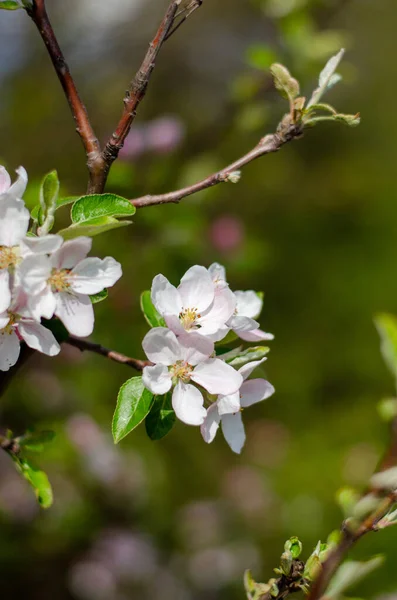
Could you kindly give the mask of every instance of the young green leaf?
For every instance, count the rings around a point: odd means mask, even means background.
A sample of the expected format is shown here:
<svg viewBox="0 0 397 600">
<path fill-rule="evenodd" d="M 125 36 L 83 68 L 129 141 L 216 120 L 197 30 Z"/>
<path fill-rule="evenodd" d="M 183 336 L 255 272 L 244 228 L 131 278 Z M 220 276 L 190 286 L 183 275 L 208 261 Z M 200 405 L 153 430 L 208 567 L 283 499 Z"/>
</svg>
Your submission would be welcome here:
<svg viewBox="0 0 397 600">
<path fill-rule="evenodd" d="M 239 355 L 225 361 L 230 365 L 236 368 L 239 368 L 248 363 L 248 362 L 260 360 L 265 357 L 268 353 L 270 349 L 264 346 L 259 346 L 255 347 L 251 347 L 247 349 L 242 351 Z"/>
<path fill-rule="evenodd" d="M 280 91 L 282 95 L 292 101 L 299 95 L 300 88 L 299 87 L 299 82 L 294 78 L 290 74 L 287 68 L 280 64 L 276 63 L 271 66 L 270 70 L 273 76 L 276 89 Z"/>
<path fill-rule="evenodd" d="M 54 170 L 46 175 L 44 178 L 40 188 L 40 207 L 37 218 L 40 227 L 38 231 L 39 235 L 45 235 L 52 229 L 54 222 L 54 217 L 60 186 L 57 171 Z"/>
<path fill-rule="evenodd" d="M 344 55 L 345 51 L 344 49 L 341 49 L 335 56 L 331 57 L 324 68 L 321 72 L 319 77 L 318 88 L 314 91 L 312 96 L 307 106 L 309 109 L 313 104 L 318 104 L 325 92 L 332 88 L 333 86 L 341 80 L 341 76 L 335 72 Z"/>
<path fill-rule="evenodd" d="M 107 298 L 108 296 L 108 291 L 109 290 L 105 289 L 104 290 L 96 294 L 92 295 L 90 295 L 90 299 L 93 305 L 94 304 L 101 302 Z"/>
<path fill-rule="evenodd" d="M 156 396 L 150 412 L 145 421 L 146 431 L 150 439 L 154 441 L 160 440 L 170 432 L 176 421 L 176 417 L 173 409 L 172 408 L 172 396 L 169 391 L 166 395 Z"/>
<path fill-rule="evenodd" d="M 144 291 L 141 295 L 140 303 L 141 309 L 143 313 L 146 320 L 151 327 L 162 327 L 167 326 L 165 322 L 154 306 L 151 299 L 151 291 Z"/>
<path fill-rule="evenodd" d="M 106 193 L 104 194 L 96 194 L 80 197 L 73 205 L 71 212 L 71 219 L 74 224 L 84 224 L 88 221 L 101 217 L 122 217 L 134 215 L 137 209 L 126 199 L 120 196 L 113 194 Z"/>
<path fill-rule="evenodd" d="M 30 484 L 33 488 L 36 496 L 41 507 L 45 509 L 50 507 L 53 502 L 53 494 L 51 485 L 45 472 L 42 471 L 28 460 L 15 455 L 11 455 L 13 461 L 17 469 Z"/>
<path fill-rule="evenodd" d="M 81 236 L 87 236 L 92 237 L 111 230 L 127 226 L 133 222 L 129 221 L 120 221 L 112 217 L 101 217 L 85 221 L 80 224 L 74 224 L 67 228 L 56 232 L 66 240 L 72 239 Z"/>
<path fill-rule="evenodd" d="M 384 560 L 383 556 L 377 556 L 365 562 L 353 561 L 347 561 L 340 566 L 331 580 L 329 585 L 324 595 L 324 597 L 331 599 L 338 598 L 343 595 L 345 591 L 353 585 L 360 581 L 374 570 L 380 567 Z"/>
<path fill-rule="evenodd" d="M 143 421 L 148 414 L 152 405 L 153 399 L 152 393 L 144 387 L 141 375 L 130 379 L 122 385 L 119 391 L 117 402 L 112 424 L 112 430 L 114 441 L 117 444 Z"/>
<path fill-rule="evenodd" d="M 0 9 L 9 10 L 15 10 L 23 8 L 17 1 L 13 0 L 2 0 L 4 1 L 0 1 Z"/>
<path fill-rule="evenodd" d="M 387 366 L 397 381 L 397 318 L 390 314 L 383 313 L 376 316 L 375 319 L 375 324 L 381 339 L 381 352 L 384 360 Z"/>
</svg>

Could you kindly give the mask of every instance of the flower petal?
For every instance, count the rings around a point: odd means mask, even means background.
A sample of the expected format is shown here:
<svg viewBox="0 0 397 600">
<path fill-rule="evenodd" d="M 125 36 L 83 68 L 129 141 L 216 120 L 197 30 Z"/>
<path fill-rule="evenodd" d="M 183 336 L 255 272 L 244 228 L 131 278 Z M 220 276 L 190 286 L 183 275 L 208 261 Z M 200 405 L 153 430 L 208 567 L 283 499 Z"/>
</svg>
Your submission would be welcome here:
<svg viewBox="0 0 397 600">
<path fill-rule="evenodd" d="M 239 372 L 242 376 L 244 381 L 251 375 L 254 370 L 267 360 L 266 356 L 260 360 L 256 361 L 252 361 L 242 366 L 239 370 Z"/>
<path fill-rule="evenodd" d="M 223 434 L 226 440 L 233 452 L 240 454 L 245 442 L 246 436 L 241 414 L 240 412 L 233 415 L 227 415 L 223 416 L 221 421 Z"/>
<path fill-rule="evenodd" d="M 243 383 L 240 390 L 241 406 L 245 408 L 268 398 L 275 392 L 275 388 L 267 381 L 263 379 L 252 379 Z"/>
<path fill-rule="evenodd" d="M 226 271 L 224 267 L 218 263 L 214 263 L 208 268 L 208 272 L 209 272 L 214 284 L 222 287 L 226 285 L 227 285 L 226 275 Z"/>
<path fill-rule="evenodd" d="M 63 238 L 60 235 L 49 234 L 41 237 L 26 237 L 22 239 L 20 245 L 22 258 L 32 254 L 50 254 L 54 252 L 60 248 L 63 242 Z"/>
<path fill-rule="evenodd" d="M 240 395 L 239 391 L 226 396 L 220 395 L 217 401 L 218 411 L 221 416 L 228 414 L 233 414 L 239 412 L 241 408 Z"/>
<path fill-rule="evenodd" d="M 207 412 L 203 405 L 204 401 L 203 397 L 200 391 L 192 385 L 179 382 L 173 392 L 172 401 L 172 405 L 177 417 L 183 422 L 189 425 L 200 425 L 204 422 Z"/>
<path fill-rule="evenodd" d="M 59 293 L 56 296 L 57 304 L 55 314 L 63 323 L 69 332 L 77 337 L 84 337 L 88 336 L 92 333 L 94 326 L 94 310 L 89 296 L 79 294 Z"/>
<path fill-rule="evenodd" d="M 22 198 L 23 195 L 26 189 L 27 184 L 28 180 L 28 176 L 26 170 L 21 166 L 16 169 L 18 177 L 16 181 L 9 187 L 8 192 L 13 196 L 17 198 Z"/>
<path fill-rule="evenodd" d="M 51 331 L 40 324 L 32 321 L 20 321 L 17 326 L 18 332 L 29 347 L 49 356 L 56 356 L 60 351 L 60 347 L 57 341 Z"/>
<path fill-rule="evenodd" d="M 263 303 L 262 299 L 257 295 L 255 291 L 251 290 L 247 291 L 236 291 L 235 294 L 237 302 L 237 314 L 241 316 L 249 317 L 254 319 L 259 316 L 262 309 Z"/>
<path fill-rule="evenodd" d="M 186 331 L 183 326 L 178 316 L 174 314 L 170 315 L 171 314 L 164 314 L 164 319 L 168 328 L 172 331 L 178 336 L 187 334 L 186 333 Z"/>
<path fill-rule="evenodd" d="M 9 273 L 7 269 L 1 269 L 0 272 L 0 313 L 2 313 L 8 309 L 10 305 L 11 301 L 10 278 Z"/>
<path fill-rule="evenodd" d="M 258 329 L 255 330 L 247 332 L 241 332 L 243 331 L 238 332 L 238 336 L 245 341 L 251 342 L 255 342 L 264 341 L 264 340 L 269 341 L 274 339 L 274 335 L 270 333 L 263 332 L 262 330 Z"/>
<path fill-rule="evenodd" d="M 122 275 L 121 265 L 113 257 L 107 257 L 103 260 L 95 257 L 91 257 L 83 260 L 76 265 L 71 272 L 68 278 L 72 289 L 76 292 L 84 294 L 95 294 L 100 292 L 106 288 L 112 287 Z"/>
<path fill-rule="evenodd" d="M 4 166 L 0 166 L 0 194 L 6 193 L 8 189 L 9 189 L 11 184 L 11 180 L 10 176 Z"/>
<path fill-rule="evenodd" d="M 82 236 L 65 242 L 60 249 L 59 249 L 53 254 L 51 259 L 53 267 L 60 269 L 70 269 L 72 268 L 85 258 L 91 249 L 92 243 L 92 239 L 88 237 Z"/>
<path fill-rule="evenodd" d="M 4 332 L 0 332 L 0 371 L 8 371 L 11 367 L 15 365 L 19 357 L 20 351 L 20 343 L 15 331 L 11 331 L 11 333 L 2 331 Z"/>
<path fill-rule="evenodd" d="M 199 364 L 195 368 L 191 376 L 192 380 L 201 385 L 211 394 L 217 394 L 228 395 L 238 391 L 243 381 L 241 374 L 220 359 L 213 358 Z"/>
<path fill-rule="evenodd" d="M 166 328 L 159 327 L 157 328 L 152 328 L 143 339 L 142 346 L 149 360 L 154 363 L 159 363 L 168 366 L 173 365 L 174 363 L 182 358 L 181 348 L 177 339 L 174 333 Z"/>
<path fill-rule="evenodd" d="M 34 296 L 30 296 L 28 299 L 28 305 L 31 316 L 37 321 L 40 321 L 41 317 L 48 319 L 51 319 L 54 314 L 56 309 L 57 303 L 56 295 L 51 290 L 50 286 L 47 286 L 41 293 Z"/>
<path fill-rule="evenodd" d="M 185 333 L 178 338 L 178 341 L 181 347 L 181 358 L 191 365 L 196 365 L 207 360 L 214 350 L 214 343 L 201 335 L 195 332 L 188 334 Z"/>
<path fill-rule="evenodd" d="M 154 305 L 158 312 L 162 315 L 179 315 L 182 308 L 182 301 L 178 291 L 168 280 L 168 279 L 161 274 L 159 274 L 153 279 L 151 291 L 151 298 Z"/>
<path fill-rule="evenodd" d="M 183 308 L 186 309 L 190 308 L 195 309 L 200 313 L 206 310 L 214 300 L 215 288 L 208 270 L 201 266 L 195 265 L 187 271 L 181 280 L 181 284 L 178 288 L 181 297 Z"/>
<path fill-rule="evenodd" d="M 205 335 L 214 333 L 225 326 L 226 322 L 231 318 L 235 310 L 236 304 L 236 300 L 234 295 L 228 287 L 221 288 L 215 294 L 214 301 L 208 309 L 202 313 L 199 322 L 201 326 L 200 334 Z"/>
<path fill-rule="evenodd" d="M 213 403 L 209 408 L 205 419 L 200 429 L 203 438 L 206 443 L 210 443 L 214 440 L 219 427 L 220 421 L 220 416 L 218 412 L 217 405 Z"/>
<path fill-rule="evenodd" d="M 172 385 L 172 377 L 166 366 L 159 364 L 152 366 L 148 366 L 143 369 L 142 376 L 142 380 L 145 387 L 154 394 L 164 394 L 169 391 Z"/>
<path fill-rule="evenodd" d="M 241 332 L 249 332 L 258 329 L 259 323 L 249 317 L 241 316 L 237 315 L 232 317 L 228 323 L 229 326 L 238 334 Z"/>
<path fill-rule="evenodd" d="M 5 312 L 0 313 L 0 330 L 6 327 L 10 320 L 10 317 L 7 311 L 3 311 Z"/>
<path fill-rule="evenodd" d="M 2 195 L 0 206 L 0 245 L 10 247 L 18 245 L 21 240 L 25 235 L 28 229 L 30 214 L 24 205 L 23 201 L 15 198 L 8 192 Z"/>
<path fill-rule="evenodd" d="M 23 289 L 28 295 L 33 295 L 39 294 L 45 290 L 47 286 L 47 281 L 51 274 L 51 263 L 49 258 L 44 255 L 30 255 L 22 261 L 18 269 L 20 283 Z"/>
</svg>

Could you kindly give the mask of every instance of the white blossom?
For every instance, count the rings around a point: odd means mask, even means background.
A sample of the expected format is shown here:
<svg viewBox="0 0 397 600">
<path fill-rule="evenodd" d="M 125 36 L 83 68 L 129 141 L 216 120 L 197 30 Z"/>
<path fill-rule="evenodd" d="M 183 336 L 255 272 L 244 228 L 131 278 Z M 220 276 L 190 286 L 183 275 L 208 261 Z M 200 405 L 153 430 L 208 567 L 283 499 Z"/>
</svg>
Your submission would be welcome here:
<svg viewBox="0 0 397 600">
<path fill-rule="evenodd" d="M 0 371 L 7 371 L 16 364 L 20 353 L 20 344 L 22 340 L 31 348 L 47 355 L 54 356 L 60 352 L 60 347 L 58 343 L 50 330 L 46 328 L 28 316 L 26 304 L 27 297 L 20 289 L 16 297 L 12 303 L 8 310 L 0 313 Z"/>
<path fill-rule="evenodd" d="M 32 316 L 39 322 L 42 317 L 50 319 L 54 314 L 62 321 L 69 332 L 79 337 L 84 337 L 92 334 L 94 323 L 94 313 L 92 303 L 89 296 L 100 292 L 109 287 L 113 286 L 122 274 L 121 265 L 111 257 L 101 259 L 94 257 L 86 258 L 93 241 L 87 237 L 80 237 L 66 242 L 59 236 L 55 235 L 57 243 L 57 249 L 49 255 L 29 255 L 24 259 L 19 268 L 20 284 L 29 297 L 28 306 Z M 32 248 L 35 244 L 40 245 L 40 240 L 45 240 L 48 235 L 37 240 L 30 239 L 27 243 Z"/>
<path fill-rule="evenodd" d="M 151 292 L 152 302 L 165 321 L 168 327 L 178 335 L 195 331 L 204 336 L 214 336 L 225 327 L 225 324 L 234 312 L 236 301 L 232 293 L 226 285 L 222 290 L 217 290 L 207 269 L 197 265 L 190 268 L 182 278 L 178 288 L 174 287 L 162 274 L 158 275 L 154 278 Z"/>
<path fill-rule="evenodd" d="M 0 202 L 7 195 L 18 199 L 22 199 L 24 193 L 27 185 L 28 177 L 26 171 L 23 167 L 19 167 L 16 171 L 18 177 L 14 184 L 11 183 L 11 178 L 6 169 L 2 166 L 0 166 Z"/>
<path fill-rule="evenodd" d="M 195 425 L 201 425 L 206 417 L 207 412 L 204 406 L 204 399 L 200 390 L 192 384 L 197 384 L 204 388 L 209 394 L 232 394 L 240 388 L 242 381 L 242 375 L 218 358 L 210 358 L 214 351 L 214 345 L 212 341 L 197 333 L 184 334 L 178 337 L 169 328 L 152 328 L 145 337 L 142 344 L 144 350 L 149 360 L 155 364 L 144 368 L 143 373 L 143 384 L 154 394 L 166 394 L 173 386 L 172 404 L 177 417 L 186 424 Z"/>
<path fill-rule="evenodd" d="M 255 379 L 247 380 L 255 368 L 267 359 L 261 359 L 263 360 L 250 362 L 239 369 L 243 382 L 239 390 L 233 394 L 225 395 L 219 395 L 217 401 L 211 405 L 207 412 L 205 420 L 201 426 L 201 432 L 204 439 L 207 443 L 211 443 L 214 439 L 218 430 L 220 423 L 221 425 L 223 434 L 231 449 L 236 453 L 240 453 L 245 442 L 246 437 L 242 417 L 242 410 L 252 405 L 268 398 L 275 392 L 274 388 L 270 383 L 263 379 Z"/>
</svg>

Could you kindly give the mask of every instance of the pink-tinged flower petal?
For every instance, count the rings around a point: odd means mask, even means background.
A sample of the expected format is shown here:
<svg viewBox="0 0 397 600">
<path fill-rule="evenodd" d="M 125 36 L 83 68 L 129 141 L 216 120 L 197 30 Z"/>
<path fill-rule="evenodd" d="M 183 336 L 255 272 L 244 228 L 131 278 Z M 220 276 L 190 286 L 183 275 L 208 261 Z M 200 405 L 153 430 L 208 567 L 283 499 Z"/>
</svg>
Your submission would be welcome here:
<svg viewBox="0 0 397 600">
<path fill-rule="evenodd" d="M 185 335 L 186 331 L 183 326 L 179 318 L 179 316 L 172 314 L 173 315 L 165 314 L 163 316 L 165 321 L 168 328 L 172 331 L 178 336 Z"/>
<path fill-rule="evenodd" d="M 242 376 L 244 381 L 251 375 L 254 370 L 267 360 L 266 356 L 260 360 L 256 361 L 252 361 L 242 366 L 239 370 L 239 372 Z"/>
<path fill-rule="evenodd" d="M 241 408 L 240 398 L 240 394 L 238 391 L 233 394 L 227 395 L 226 396 L 220 395 L 217 401 L 218 411 L 221 416 L 228 414 L 233 414 L 239 412 Z"/>
<path fill-rule="evenodd" d="M 8 192 L 13 196 L 17 198 L 22 198 L 27 186 L 28 180 L 28 176 L 26 170 L 21 166 L 16 169 L 18 177 L 16 181 L 9 187 Z"/>
<path fill-rule="evenodd" d="M 26 293 L 30 295 L 35 295 L 39 294 L 45 290 L 47 286 L 47 281 L 51 274 L 51 263 L 49 258 L 44 255 L 30 255 L 22 261 L 18 269 L 21 286 Z"/>
<path fill-rule="evenodd" d="M 80 337 L 84 337 L 88 336 L 92 333 L 94 326 L 94 312 L 90 297 L 80 294 L 58 293 L 56 296 L 57 304 L 55 314 L 63 323 L 70 334 Z"/>
<path fill-rule="evenodd" d="M 10 176 L 4 166 L 0 166 L 0 194 L 7 192 L 11 184 L 11 180 Z"/>
<path fill-rule="evenodd" d="M 174 315 L 178 316 L 182 308 L 182 301 L 178 291 L 168 280 L 168 279 L 161 274 L 159 274 L 153 279 L 151 291 L 151 299 L 158 312 L 162 315 Z"/>
<path fill-rule="evenodd" d="M 226 285 L 227 285 L 226 275 L 226 271 L 224 267 L 218 263 L 214 263 L 208 268 L 208 272 L 209 272 L 214 284 L 222 287 Z"/>
<path fill-rule="evenodd" d="M 32 254 L 50 254 L 54 252 L 60 248 L 63 242 L 63 238 L 60 235 L 49 234 L 41 237 L 26 237 L 22 240 L 20 244 L 22 258 Z"/>
<path fill-rule="evenodd" d="M 254 319 L 258 317 L 262 309 L 263 303 L 262 299 L 257 295 L 255 291 L 250 290 L 248 291 L 236 291 L 235 294 L 237 302 L 237 314 L 241 316 L 249 317 Z"/>
<path fill-rule="evenodd" d="M 75 292 L 83 294 L 95 294 L 100 292 L 107 288 L 112 287 L 120 278 L 122 274 L 121 264 L 111 257 L 107 257 L 103 260 L 95 257 L 91 257 L 83 260 L 76 265 L 71 272 L 68 278 L 70 282 L 71 287 Z"/>
<path fill-rule="evenodd" d="M 232 317 L 228 323 L 229 326 L 238 334 L 241 332 L 247 332 L 254 331 L 259 328 L 259 323 L 251 318 L 237 315 Z"/>
<path fill-rule="evenodd" d="M 201 427 L 201 433 L 203 438 L 206 443 L 210 443 L 214 440 L 219 427 L 220 421 L 220 416 L 218 412 L 217 405 L 213 404 L 208 408 L 206 417 Z"/>
<path fill-rule="evenodd" d="M 241 406 L 245 408 L 264 400 L 268 398 L 275 392 L 275 388 L 267 381 L 263 379 L 252 379 L 243 383 L 240 390 L 241 402 Z"/>
<path fill-rule="evenodd" d="M 88 237 L 82 236 L 72 240 L 66 241 L 59 250 L 58 250 L 52 255 L 51 260 L 53 267 L 59 269 L 70 269 L 77 265 L 81 261 L 86 258 L 87 255 L 91 249 L 92 243 L 92 239 Z"/>
<path fill-rule="evenodd" d="M 252 342 L 269 341 L 274 339 L 274 335 L 270 333 L 263 332 L 263 331 L 259 329 L 255 329 L 257 330 L 246 332 L 238 332 L 238 336 L 245 341 Z"/>
<path fill-rule="evenodd" d="M 0 204 L 0 246 L 5 246 L 10 247 L 18 245 L 27 232 L 29 223 L 30 215 L 22 200 L 17 199 L 10 195 L 10 192 L 8 192 L 2 196 Z"/>
<path fill-rule="evenodd" d="M 210 306 L 214 299 L 215 288 L 208 270 L 201 266 L 195 265 L 187 271 L 181 280 L 181 285 L 177 288 L 181 297 L 183 308 L 186 309 L 190 308 L 195 309 L 200 313 L 205 311 Z"/>
<path fill-rule="evenodd" d="M 35 295 L 28 298 L 28 305 L 31 316 L 37 321 L 40 321 L 41 317 L 48 319 L 51 319 L 54 314 L 56 309 L 57 303 L 56 295 L 52 292 L 50 286 L 47 286 L 44 291 L 39 294 Z"/>
<path fill-rule="evenodd" d="M 166 328 L 159 327 L 157 328 L 152 328 L 143 339 L 142 346 L 149 360 L 154 363 L 159 363 L 168 366 L 175 364 L 176 361 L 181 360 L 182 356 L 180 345 L 174 333 Z"/>
<path fill-rule="evenodd" d="M 228 287 L 221 288 L 215 294 L 214 301 L 208 309 L 202 313 L 199 322 L 201 326 L 200 334 L 204 335 L 216 333 L 233 315 L 236 305 L 236 300 L 234 295 Z"/>
<path fill-rule="evenodd" d="M 187 334 L 186 332 L 177 339 L 181 347 L 181 356 L 184 361 L 194 366 L 202 362 L 207 360 L 214 350 L 214 343 L 206 338 L 197 333 L 193 333 Z"/>
<path fill-rule="evenodd" d="M 244 426 L 242 420 L 241 413 L 237 413 L 233 415 L 224 415 L 221 422 L 223 434 L 226 440 L 233 452 L 240 454 L 245 442 L 246 437 L 245 432 Z"/>
<path fill-rule="evenodd" d="M 10 278 L 9 273 L 7 269 L 1 269 L 0 272 L 0 313 L 4 312 L 9 308 L 11 301 Z"/>
<path fill-rule="evenodd" d="M 17 324 L 18 332 L 29 347 L 49 356 L 56 356 L 60 351 L 60 347 L 57 341 L 51 331 L 40 324 L 32 321 L 22 321 Z"/>
<path fill-rule="evenodd" d="M 10 317 L 7 311 L 0 313 L 0 330 L 6 327 L 10 320 Z"/>
<path fill-rule="evenodd" d="M 0 332 L 0 371 L 8 371 L 11 367 L 15 365 L 19 357 L 20 351 L 20 343 L 15 331 L 8 332 Z"/>
<path fill-rule="evenodd" d="M 172 401 L 172 405 L 177 417 L 183 422 L 189 425 L 200 425 L 204 422 L 207 412 L 203 405 L 204 401 L 203 397 L 200 391 L 192 385 L 179 382 L 173 392 Z"/>
<path fill-rule="evenodd" d="M 217 394 L 228 395 L 238 391 L 242 384 L 243 380 L 242 376 L 232 367 L 221 360 L 213 358 L 201 363 L 196 366 L 191 376 L 192 380 L 201 385 L 211 394 Z"/>
<path fill-rule="evenodd" d="M 159 364 L 152 366 L 148 366 L 143 369 L 142 376 L 142 380 L 144 385 L 148 390 L 154 394 L 164 394 L 170 390 L 172 385 L 172 379 L 171 374 L 166 366 Z"/>
</svg>

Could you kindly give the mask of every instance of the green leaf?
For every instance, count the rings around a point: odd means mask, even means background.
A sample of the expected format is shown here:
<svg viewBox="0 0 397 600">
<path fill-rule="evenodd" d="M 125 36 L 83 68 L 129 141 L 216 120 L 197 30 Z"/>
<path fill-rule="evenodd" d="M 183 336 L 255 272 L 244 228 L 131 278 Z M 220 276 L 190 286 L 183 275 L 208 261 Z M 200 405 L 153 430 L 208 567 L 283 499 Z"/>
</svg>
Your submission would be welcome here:
<svg viewBox="0 0 397 600">
<path fill-rule="evenodd" d="M 153 399 L 153 394 L 144 387 L 141 375 L 130 379 L 122 385 L 119 391 L 117 402 L 112 424 L 112 430 L 114 441 L 117 444 L 143 421 L 148 414 L 152 405 Z"/>
<path fill-rule="evenodd" d="M 85 221 L 83 224 L 76 224 L 57 232 L 60 235 L 66 240 L 72 239 L 81 236 L 87 236 L 92 237 L 111 230 L 127 226 L 133 222 L 129 221 L 119 221 L 112 217 L 101 217 Z"/>
<path fill-rule="evenodd" d="M 143 313 L 146 320 L 151 327 L 162 327 L 166 326 L 165 320 L 163 319 L 154 306 L 151 299 L 151 291 L 145 291 L 141 294 L 140 303 L 141 309 Z"/>
<path fill-rule="evenodd" d="M 265 357 L 268 353 L 270 349 L 264 346 L 255 346 L 247 349 L 243 351 L 237 356 L 230 360 L 226 360 L 227 363 L 236 368 L 239 368 L 248 363 L 252 361 L 256 361 L 260 360 Z"/>
<path fill-rule="evenodd" d="M 175 424 L 176 418 L 174 411 L 172 408 L 172 395 L 169 391 L 166 395 L 156 396 L 150 412 L 145 421 L 146 431 L 150 439 L 154 441 L 160 440 L 167 435 Z"/>
<path fill-rule="evenodd" d="M 341 80 L 341 76 L 335 72 L 344 55 L 345 51 L 344 49 L 341 49 L 335 56 L 331 57 L 321 72 L 319 77 L 318 88 L 314 91 L 312 96 L 307 106 L 308 108 L 315 104 L 318 104 L 320 100 L 324 93 L 333 87 L 337 83 Z"/>
<path fill-rule="evenodd" d="M 37 215 L 37 221 L 40 226 L 38 233 L 42 235 L 46 234 L 52 229 L 54 222 L 54 217 L 60 186 L 57 171 L 54 170 L 47 174 L 43 180 L 40 189 L 40 206 Z"/>
<path fill-rule="evenodd" d="M 397 379 L 397 318 L 390 314 L 384 313 L 376 316 L 374 320 L 377 329 L 381 339 L 381 352 L 384 360 L 387 366 L 395 378 Z"/>
<path fill-rule="evenodd" d="M 136 211 L 135 207 L 125 198 L 112 194 L 104 193 L 106 194 L 96 194 L 80 197 L 73 205 L 71 212 L 71 218 L 73 223 L 82 224 L 93 219 L 101 217 L 121 217 L 134 215 Z"/>
<path fill-rule="evenodd" d="M 94 304 L 98 303 L 104 300 L 108 297 L 108 291 L 109 290 L 105 289 L 104 290 L 96 294 L 92 295 L 90 295 L 90 299 L 93 305 Z"/>
<path fill-rule="evenodd" d="M 300 555 L 302 551 L 302 544 L 298 537 L 294 536 L 287 540 L 284 546 L 285 551 L 290 551 L 293 559 L 297 559 Z"/>
<path fill-rule="evenodd" d="M 291 76 L 287 68 L 280 64 L 276 63 L 271 66 L 270 70 L 273 76 L 276 89 L 280 91 L 283 96 L 290 99 L 292 102 L 299 94 L 300 89 L 299 86 L 299 82 Z"/>
<path fill-rule="evenodd" d="M 12 459 L 18 470 L 30 484 L 33 488 L 36 496 L 41 507 L 45 509 L 50 507 L 53 502 L 53 494 L 51 485 L 45 472 L 41 471 L 38 467 L 26 459 L 15 455 L 11 455 Z"/>
<path fill-rule="evenodd" d="M 384 560 L 383 556 L 377 556 L 365 562 L 353 561 L 347 561 L 340 566 L 333 577 L 324 595 L 324 597 L 331 599 L 341 597 L 347 589 L 361 580 L 376 569 L 380 567 Z"/>
<path fill-rule="evenodd" d="M 23 8 L 17 1 L 13 0 L 2 0 L 4 1 L 0 1 L 0 9 L 11 10 L 15 10 Z"/>
<path fill-rule="evenodd" d="M 33 452 L 42 452 L 45 450 L 45 446 L 53 441 L 55 434 L 53 431 L 43 431 L 37 432 L 28 433 L 24 435 L 17 439 L 19 446 L 24 449 Z"/>
</svg>

